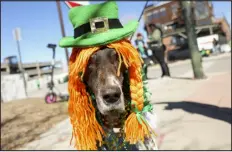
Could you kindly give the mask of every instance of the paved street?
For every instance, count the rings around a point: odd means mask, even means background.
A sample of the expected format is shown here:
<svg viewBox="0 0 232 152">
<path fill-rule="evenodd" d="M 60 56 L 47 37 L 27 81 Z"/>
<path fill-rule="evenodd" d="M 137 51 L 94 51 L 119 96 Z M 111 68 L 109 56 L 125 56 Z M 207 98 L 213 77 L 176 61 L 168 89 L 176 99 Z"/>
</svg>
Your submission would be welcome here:
<svg viewBox="0 0 232 152">
<path fill-rule="evenodd" d="M 152 99 L 158 118 L 157 130 L 158 136 L 157 140 L 159 149 L 162 150 L 231 150 L 231 54 L 229 53 L 204 59 L 203 66 L 207 79 L 201 80 L 192 80 L 193 75 L 190 60 L 182 61 L 169 65 L 172 78 L 159 78 L 161 74 L 159 65 L 149 68 L 149 82 L 148 86 L 153 94 Z M 40 140 L 34 141 L 26 145 L 22 150 L 75 150 L 69 143 L 71 136 L 71 128 L 68 118 L 41 136 Z M 65 85 L 63 85 L 63 89 L 65 89 Z"/>
<path fill-rule="evenodd" d="M 207 67 L 203 69 L 206 73 L 224 72 L 230 70 L 231 64 L 230 65 L 231 61 L 230 57 L 228 57 L 228 54 L 222 54 L 222 55 L 203 58 L 203 66 L 205 66 Z M 192 73 L 192 68 L 191 61 L 189 60 L 185 60 L 181 61 L 177 61 L 176 63 L 169 64 L 170 72 L 173 78 L 174 77 L 178 77 L 188 73 L 188 72 Z M 155 67 L 151 67 L 148 73 L 148 77 L 151 78 L 159 78 L 161 75 L 161 71 L 159 66 L 157 64 Z M 213 66 L 210 65 L 215 64 L 216 66 L 217 67 Z M 216 64 L 215 62 L 216 59 Z"/>
</svg>

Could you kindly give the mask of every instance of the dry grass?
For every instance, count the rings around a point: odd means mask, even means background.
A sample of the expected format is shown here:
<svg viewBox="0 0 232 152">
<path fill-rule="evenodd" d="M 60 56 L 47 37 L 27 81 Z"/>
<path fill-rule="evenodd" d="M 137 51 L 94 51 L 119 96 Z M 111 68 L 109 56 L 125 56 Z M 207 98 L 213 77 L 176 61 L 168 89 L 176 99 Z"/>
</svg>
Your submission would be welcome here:
<svg viewBox="0 0 232 152">
<path fill-rule="evenodd" d="M 30 142 L 38 138 L 40 134 L 46 132 L 47 130 L 68 117 L 67 108 L 67 102 L 59 102 L 52 104 L 46 104 L 43 99 L 37 98 L 28 99 L 16 101 L 8 103 L 1 103 L 1 150 L 14 150 L 21 147 L 25 144 Z"/>
</svg>

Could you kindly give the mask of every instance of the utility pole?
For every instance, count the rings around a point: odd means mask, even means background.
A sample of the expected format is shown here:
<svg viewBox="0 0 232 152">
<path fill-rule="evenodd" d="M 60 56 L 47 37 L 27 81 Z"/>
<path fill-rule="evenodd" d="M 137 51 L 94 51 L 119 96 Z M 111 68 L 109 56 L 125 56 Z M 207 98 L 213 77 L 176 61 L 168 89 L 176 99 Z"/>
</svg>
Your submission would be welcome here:
<svg viewBox="0 0 232 152">
<path fill-rule="evenodd" d="M 21 40 L 20 31 L 20 30 L 21 29 L 17 28 L 13 30 L 13 34 L 17 44 L 17 48 L 19 57 L 19 61 L 18 63 L 19 69 L 22 75 L 24 86 L 25 94 L 27 98 L 27 87 L 24 72 L 25 74 L 24 69 L 22 65 L 22 61 L 21 56 L 20 44 L 19 41 Z"/>
<path fill-rule="evenodd" d="M 67 36 L 65 34 L 64 25 L 62 13 L 60 2 L 61 1 L 56 0 L 57 7 L 58 11 L 60 24 L 61 28 L 62 37 L 63 37 Z M 69 56 L 68 49 L 67 48 L 63 48 L 65 49 L 66 56 L 67 66 L 69 62 Z"/>
<path fill-rule="evenodd" d="M 182 8 L 182 12 L 184 17 L 185 27 L 187 35 L 189 49 L 190 49 L 191 60 L 194 76 L 195 79 L 201 79 L 205 78 L 205 77 L 202 66 L 202 57 L 199 51 L 199 49 L 197 43 L 197 37 L 195 31 L 195 24 L 193 16 L 192 5 L 192 1 L 181 1 L 180 3 Z"/>
<path fill-rule="evenodd" d="M 142 11 L 138 20 L 139 23 L 141 19 L 145 9 L 146 8 L 148 4 L 148 0 L 147 0 Z M 134 35 L 134 33 L 133 33 L 130 38 L 130 42 L 131 41 Z"/>
</svg>

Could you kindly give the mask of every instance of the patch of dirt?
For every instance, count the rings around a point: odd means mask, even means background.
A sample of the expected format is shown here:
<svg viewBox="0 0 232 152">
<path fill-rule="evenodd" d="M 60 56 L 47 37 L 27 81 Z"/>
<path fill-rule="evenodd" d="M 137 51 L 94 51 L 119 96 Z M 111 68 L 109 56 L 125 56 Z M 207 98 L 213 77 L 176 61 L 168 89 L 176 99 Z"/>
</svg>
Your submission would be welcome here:
<svg viewBox="0 0 232 152">
<path fill-rule="evenodd" d="M 32 98 L 28 99 L 15 101 L 8 103 L 1 103 L 1 150 L 15 150 L 23 146 L 23 145 L 39 138 L 39 135 L 47 131 L 58 123 L 67 118 L 68 118 L 68 102 L 59 102 L 52 104 L 45 104 L 44 99 L 38 98 Z"/>
</svg>

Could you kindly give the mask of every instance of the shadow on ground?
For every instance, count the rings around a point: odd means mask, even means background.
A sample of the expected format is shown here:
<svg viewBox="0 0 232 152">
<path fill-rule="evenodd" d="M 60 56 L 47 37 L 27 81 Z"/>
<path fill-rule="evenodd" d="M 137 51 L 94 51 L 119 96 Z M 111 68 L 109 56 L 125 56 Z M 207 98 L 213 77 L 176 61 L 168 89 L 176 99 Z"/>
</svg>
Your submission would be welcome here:
<svg viewBox="0 0 232 152">
<path fill-rule="evenodd" d="M 165 108 L 165 110 L 170 110 L 181 109 L 187 112 L 192 113 L 199 114 L 212 118 L 224 121 L 230 124 L 231 124 L 231 108 L 227 108 L 215 106 L 213 105 L 203 104 L 198 102 L 188 101 L 183 101 L 179 102 L 159 102 L 154 104 L 168 104 Z"/>
<path fill-rule="evenodd" d="M 197 80 L 199 79 L 195 79 L 191 77 L 171 77 L 173 76 L 167 78 L 174 79 L 187 80 Z M 161 75 L 160 77 L 148 77 L 148 80 L 155 80 L 162 79 Z M 202 79 L 203 80 L 206 78 Z"/>
<path fill-rule="evenodd" d="M 196 80 L 194 78 L 190 77 L 172 77 L 170 78 L 175 79 L 188 80 Z"/>
</svg>

